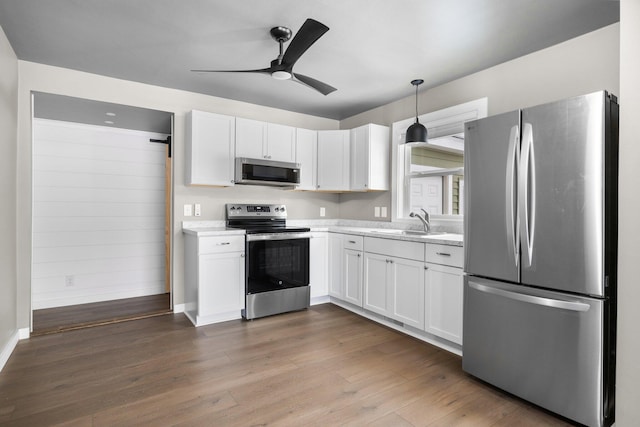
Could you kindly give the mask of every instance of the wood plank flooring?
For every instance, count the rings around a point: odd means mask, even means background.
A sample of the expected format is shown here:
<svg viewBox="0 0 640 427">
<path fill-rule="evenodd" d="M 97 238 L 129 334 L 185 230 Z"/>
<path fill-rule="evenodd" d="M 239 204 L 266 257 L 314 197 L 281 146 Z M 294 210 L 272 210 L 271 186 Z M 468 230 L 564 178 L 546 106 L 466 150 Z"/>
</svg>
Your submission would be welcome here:
<svg viewBox="0 0 640 427">
<path fill-rule="evenodd" d="M 234 321 L 196 328 L 180 313 L 30 338 L 20 342 L 0 375 L 0 425 L 5 426 L 272 426 L 565 426 L 565 421 L 478 381 L 462 372 L 461 359 L 457 356 L 384 327 L 333 305 L 312 306 L 309 310 L 249 321 Z"/>
<path fill-rule="evenodd" d="M 33 311 L 33 336 L 95 326 L 169 313 L 171 312 L 170 303 L 170 293 L 117 300 L 36 310 Z"/>
</svg>

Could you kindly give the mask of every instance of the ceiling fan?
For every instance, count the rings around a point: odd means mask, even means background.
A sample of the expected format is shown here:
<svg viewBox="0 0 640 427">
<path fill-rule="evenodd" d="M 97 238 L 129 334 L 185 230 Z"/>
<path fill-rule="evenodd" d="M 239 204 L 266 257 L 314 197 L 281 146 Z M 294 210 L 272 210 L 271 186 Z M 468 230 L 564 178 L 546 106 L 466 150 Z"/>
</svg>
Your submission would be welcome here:
<svg viewBox="0 0 640 427">
<path fill-rule="evenodd" d="M 291 29 L 281 26 L 271 28 L 270 33 L 272 38 L 279 43 L 279 54 L 277 58 L 271 62 L 270 67 L 261 69 L 245 70 L 190 70 L 194 72 L 231 72 L 254 73 L 269 74 L 274 78 L 280 80 L 285 80 L 289 79 L 296 82 L 312 88 L 326 96 L 337 89 L 327 84 L 307 76 L 293 72 L 293 67 L 298 60 L 307 50 L 312 45 L 325 33 L 330 29 L 327 26 L 313 19 L 308 18 L 304 23 L 298 32 L 291 41 L 287 49 L 283 53 L 283 44 L 291 38 L 292 34 Z"/>
</svg>

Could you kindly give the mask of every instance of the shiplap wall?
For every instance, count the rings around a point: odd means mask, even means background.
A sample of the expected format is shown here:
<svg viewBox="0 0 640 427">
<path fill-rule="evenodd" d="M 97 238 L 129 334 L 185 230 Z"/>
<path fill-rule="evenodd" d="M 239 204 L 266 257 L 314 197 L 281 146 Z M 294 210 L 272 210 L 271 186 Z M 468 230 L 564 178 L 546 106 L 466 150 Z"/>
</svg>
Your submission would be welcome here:
<svg viewBox="0 0 640 427">
<path fill-rule="evenodd" d="M 34 119 L 33 138 L 33 222 L 32 299 L 33 309 L 38 309 L 164 293 L 165 285 L 165 248 L 164 244 L 165 202 L 164 176 L 165 172 L 165 145 L 149 142 L 149 138 L 164 139 L 167 135 L 39 119 Z"/>
</svg>

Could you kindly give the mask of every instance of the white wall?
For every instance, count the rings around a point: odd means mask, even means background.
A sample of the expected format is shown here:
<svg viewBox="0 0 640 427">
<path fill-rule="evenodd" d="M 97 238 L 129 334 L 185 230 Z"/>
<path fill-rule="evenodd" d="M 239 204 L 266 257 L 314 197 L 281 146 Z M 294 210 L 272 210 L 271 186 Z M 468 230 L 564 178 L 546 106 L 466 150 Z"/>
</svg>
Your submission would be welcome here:
<svg viewBox="0 0 640 427">
<path fill-rule="evenodd" d="M 33 233 L 32 300 L 33 310 L 47 308 L 161 294 L 165 292 L 165 171 L 166 146 L 148 141 L 152 139 L 165 139 L 167 135 L 155 133 L 40 119 L 35 119 L 33 145 Z"/>
<path fill-rule="evenodd" d="M 220 98 L 117 79 L 24 61 L 18 61 L 20 81 L 18 97 L 18 122 L 17 173 L 18 204 L 17 233 L 21 237 L 17 243 L 18 309 L 18 328 L 29 328 L 31 304 L 31 241 L 32 191 L 31 100 L 30 93 L 34 91 L 64 95 L 163 111 L 175 114 L 173 165 L 174 205 L 172 222 L 174 243 L 172 262 L 173 299 L 175 304 L 183 304 L 183 241 L 181 229 L 182 215 L 182 205 L 186 203 L 200 203 L 202 207 L 202 220 L 224 220 L 224 202 L 257 201 L 272 200 L 288 204 L 291 218 L 303 218 L 318 217 L 320 206 L 325 206 L 329 218 L 338 216 L 338 195 L 286 191 L 261 187 L 244 187 L 220 188 L 188 187 L 184 185 L 184 155 L 185 113 L 194 109 L 261 120 L 312 129 L 338 129 L 338 121 Z"/>
<path fill-rule="evenodd" d="M 16 277 L 16 183 L 17 113 L 18 79 L 18 64 L 16 56 L 7 39 L 0 27 L 0 130 L 0 153 L 0 219 L 0 370 L 3 366 L 17 342 L 16 301 L 17 284 Z"/>
<path fill-rule="evenodd" d="M 640 2 L 636 0 L 621 0 L 620 65 L 620 121 L 619 246 L 618 311 L 617 396 L 616 426 L 640 426 L 640 335 L 640 311 L 637 306 L 640 299 L 640 281 L 638 277 L 637 265 L 640 258 L 640 222 L 637 217 L 640 210 L 640 193 L 637 188 L 640 181 L 640 137 L 638 131 L 638 118 L 640 114 L 640 55 L 638 55 L 640 44 Z"/>
<path fill-rule="evenodd" d="M 488 114 L 493 115 L 512 110 L 605 89 L 619 95 L 619 40 L 620 24 L 614 24 L 568 41 L 427 90 L 423 89 L 419 95 L 419 115 L 488 96 Z M 413 117 L 415 113 L 415 99 L 412 95 L 398 101 L 368 111 L 341 121 L 340 128 L 347 129 L 371 122 L 390 126 L 394 122 Z M 374 206 L 391 206 L 391 193 L 341 194 L 340 214 L 342 218 L 373 220 Z M 407 81 L 407 93 L 410 93 L 410 85 Z"/>
</svg>

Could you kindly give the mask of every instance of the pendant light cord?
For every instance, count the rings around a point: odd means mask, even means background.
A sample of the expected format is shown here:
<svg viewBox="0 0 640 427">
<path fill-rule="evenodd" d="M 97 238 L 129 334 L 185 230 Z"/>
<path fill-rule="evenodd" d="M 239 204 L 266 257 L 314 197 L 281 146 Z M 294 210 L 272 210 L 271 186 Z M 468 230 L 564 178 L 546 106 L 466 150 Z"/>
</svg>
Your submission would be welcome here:
<svg viewBox="0 0 640 427">
<path fill-rule="evenodd" d="M 416 117 L 416 123 L 418 123 L 418 85 L 416 85 L 415 105 Z"/>
</svg>

